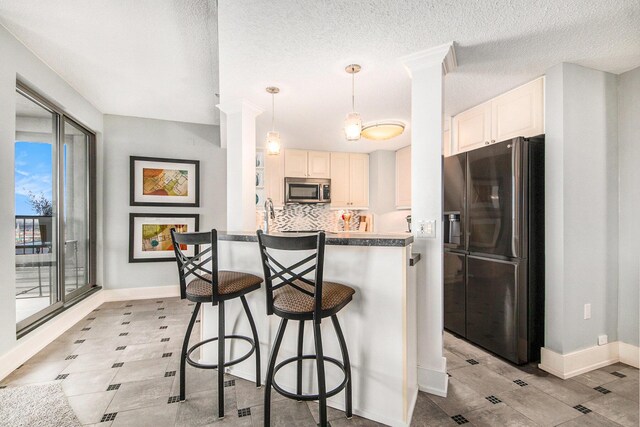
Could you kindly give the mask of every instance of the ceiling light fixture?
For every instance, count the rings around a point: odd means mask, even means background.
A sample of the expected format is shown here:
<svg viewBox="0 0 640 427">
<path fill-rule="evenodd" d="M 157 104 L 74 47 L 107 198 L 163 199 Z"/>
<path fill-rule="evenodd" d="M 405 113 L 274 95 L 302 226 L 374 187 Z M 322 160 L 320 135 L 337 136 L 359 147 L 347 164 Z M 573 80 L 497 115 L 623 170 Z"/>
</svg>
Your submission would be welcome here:
<svg viewBox="0 0 640 427">
<path fill-rule="evenodd" d="M 352 111 L 346 115 L 344 126 L 344 130 L 347 141 L 355 141 L 359 140 L 362 129 L 362 121 L 359 113 L 355 111 L 355 74 L 361 70 L 361 66 L 357 64 L 350 64 L 345 69 L 346 72 L 352 75 Z"/>
<path fill-rule="evenodd" d="M 385 120 L 381 121 L 364 123 L 361 134 L 364 138 L 371 140 L 387 140 L 401 135 L 404 131 L 405 127 L 405 123 L 394 120 Z"/>
<path fill-rule="evenodd" d="M 275 95 L 280 91 L 278 87 L 267 87 L 266 91 L 272 95 L 272 122 L 271 131 L 267 132 L 266 143 L 267 153 L 270 155 L 279 155 L 281 147 L 280 138 L 279 132 L 275 131 Z"/>
</svg>

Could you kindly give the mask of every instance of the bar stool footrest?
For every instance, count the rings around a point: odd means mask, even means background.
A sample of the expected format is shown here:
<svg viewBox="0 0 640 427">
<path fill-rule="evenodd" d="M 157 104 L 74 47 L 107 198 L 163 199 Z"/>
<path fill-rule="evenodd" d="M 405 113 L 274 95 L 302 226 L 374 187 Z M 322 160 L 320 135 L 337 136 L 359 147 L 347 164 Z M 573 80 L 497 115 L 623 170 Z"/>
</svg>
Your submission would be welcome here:
<svg viewBox="0 0 640 427">
<path fill-rule="evenodd" d="M 233 360 L 225 362 L 224 367 L 228 367 L 242 362 L 250 357 L 256 351 L 256 345 L 253 339 L 249 337 L 240 335 L 225 335 L 224 339 L 238 339 L 246 341 L 250 343 L 251 347 L 247 353 Z M 188 364 L 197 368 L 206 369 L 218 369 L 218 364 L 202 364 L 191 359 L 191 353 L 205 344 L 218 340 L 218 337 L 214 337 L 197 343 L 188 349 L 186 357 L 186 361 Z"/>
<path fill-rule="evenodd" d="M 300 357 L 297 356 L 286 359 L 275 366 L 273 373 L 272 386 L 278 393 L 288 398 L 303 401 L 310 401 L 319 400 L 319 394 L 299 394 L 290 392 L 285 390 L 277 384 L 275 377 L 279 369 L 291 363 L 303 360 L 316 359 L 316 355 L 304 355 Z M 345 388 L 348 380 L 344 366 L 342 362 L 332 357 L 324 356 L 323 360 L 332 364 L 340 368 L 344 375 L 343 381 L 335 388 L 326 392 L 326 397 L 331 397 L 337 394 Z"/>
</svg>

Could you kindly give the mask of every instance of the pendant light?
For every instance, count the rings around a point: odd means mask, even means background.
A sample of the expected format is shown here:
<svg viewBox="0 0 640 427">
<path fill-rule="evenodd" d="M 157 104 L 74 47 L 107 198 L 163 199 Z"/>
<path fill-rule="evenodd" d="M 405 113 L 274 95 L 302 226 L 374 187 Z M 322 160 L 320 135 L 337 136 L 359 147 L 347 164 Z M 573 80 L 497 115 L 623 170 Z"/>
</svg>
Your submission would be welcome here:
<svg viewBox="0 0 640 427">
<path fill-rule="evenodd" d="M 279 132 L 275 131 L 274 122 L 275 124 L 275 95 L 280 91 L 278 87 L 267 87 L 266 91 L 271 94 L 272 98 L 272 123 L 271 130 L 267 134 L 266 141 L 267 155 L 276 155 L 280 154 L 281 145 Z"/>
<path fill-rule="evenodd" d="M 359 113 L 355 111 L 355 74 L 361 70 L 361 66 L 357 64 L 350 64 L 345 69 L 346 72 L 352 75 L 352 111 L 346 115 L 344 126 L 344 130 L 347 141 L 359 141 L 362 129 L 362 121 Z"/>
</svg>

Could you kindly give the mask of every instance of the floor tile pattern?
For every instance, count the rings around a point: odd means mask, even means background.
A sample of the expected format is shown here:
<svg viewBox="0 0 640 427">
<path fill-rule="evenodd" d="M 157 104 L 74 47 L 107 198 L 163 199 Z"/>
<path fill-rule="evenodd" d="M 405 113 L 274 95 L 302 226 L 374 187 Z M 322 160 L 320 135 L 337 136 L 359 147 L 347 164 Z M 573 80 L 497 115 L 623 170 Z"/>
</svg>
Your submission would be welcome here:
<svg viewBox="0 0 640 427">
<path fill-rule="evenodd" d="M 105 303 L 0 382 L 0 388 L 59 381 L 81 423 L 88 426 L 113 427 L 151 425 L 160 427 L 197 426 L 237 426 L 258 427 L 263 425 L 263 391 L 251 382 L 225 374 L 225 418 L 220 420 L 217 411 L 217 374 L 215 370 L 202 370 L 187 366 L 187 400 L 179 403 L 179 355 L 193 304 L 174 298 L 162 300 L 143 300 Z M 420 392 L 415 407 L 411 427 L 470 425 L 475 426 L 638 426 L 639 373 L 637 369 L 618 363 L 564 381 L 538 369 L 535 364 L 516 366 L 446 332 L 444 341 L 449 379 L 448 397 L 444 398 Z M 272 427 L 317 426 L 318 406 L 316 402 L 301 403 L 284 398 L 273 392 Z M 342 412 L 329 407 L 328 418 L 333 427 L 381 426 L 381 424 L 355 416 L 348 421 Z M 200 326 L 198 322 L 194 327 L 193 342 L 197 340 Z"/>
</svg>

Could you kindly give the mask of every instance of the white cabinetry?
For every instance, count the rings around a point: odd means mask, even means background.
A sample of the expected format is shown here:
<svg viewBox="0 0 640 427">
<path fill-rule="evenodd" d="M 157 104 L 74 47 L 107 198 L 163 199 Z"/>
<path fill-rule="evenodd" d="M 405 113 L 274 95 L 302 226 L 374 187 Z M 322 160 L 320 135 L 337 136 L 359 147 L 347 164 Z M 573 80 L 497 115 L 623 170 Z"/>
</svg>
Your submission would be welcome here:
<svg viewBox="0 0 640 427">
<path fill-rule="evenodd" d="M 333 152 L 331 155 L 331 191 L 332 207 L 364 208 L 368 208 L 369 202 L 369 155 L 356 153 L 343 153 Z"/>
<path fill-rule="evenodd" d="M 367 208 L 369 205 L 369 154 L 359 154 L 351 153 L 349 156 L 349 183 L 350 207 Z"/>
<path fill-rule="evenodd" d="M 307 177 L 307 151 L 303 150 L 285 149 L 284 152 L 284 157 L 285 177 Z"/>
<path fill-rule="evenodd" d="M 453 154 L 470 150 L 481 147 L 489 143 L 491 136 L 491 103 L 487 102 L 454 116 L 452 123 L 453 127 L 454 144 L 452 148 Z"/>
<path fill-rule="evenodd" d="M 396 152 L 396 208 L 401 209 L 411 209 L 411 146 L 408 146 L 397 151 Z"/>
<path fill-rule="evenodd" d="M 452 118 L 452 154 L 468 151 L 493 143 L 502 141 L 519 136 L 528 137 L 544 134 L 544 77 L 535 80 L 486 102 L 461 113 Z"/>
<path fill-rule="evenodd" d="M 275 206 L 282 206 L 284 203 L 284 167 L 283 156 L 279 155 L 267 155 L 265 157 L 265 175 L 264 182 L 266 197 L 271 198 Z"/>
<path fill-rule="evenodd" d="M 544 133 L 544 79 L 540 78 L 494 99 L 492 102 L 492 139 L 496 141 L 501 141 L 520 136 L 530 137 L 539 135 Z"/>
<path fill-rule="evenodd" d="M 316 178 L 330 178 L 330 152 L 285 149 L 284 152 L 284 161 L 285 177 Z"/>
</svg>

